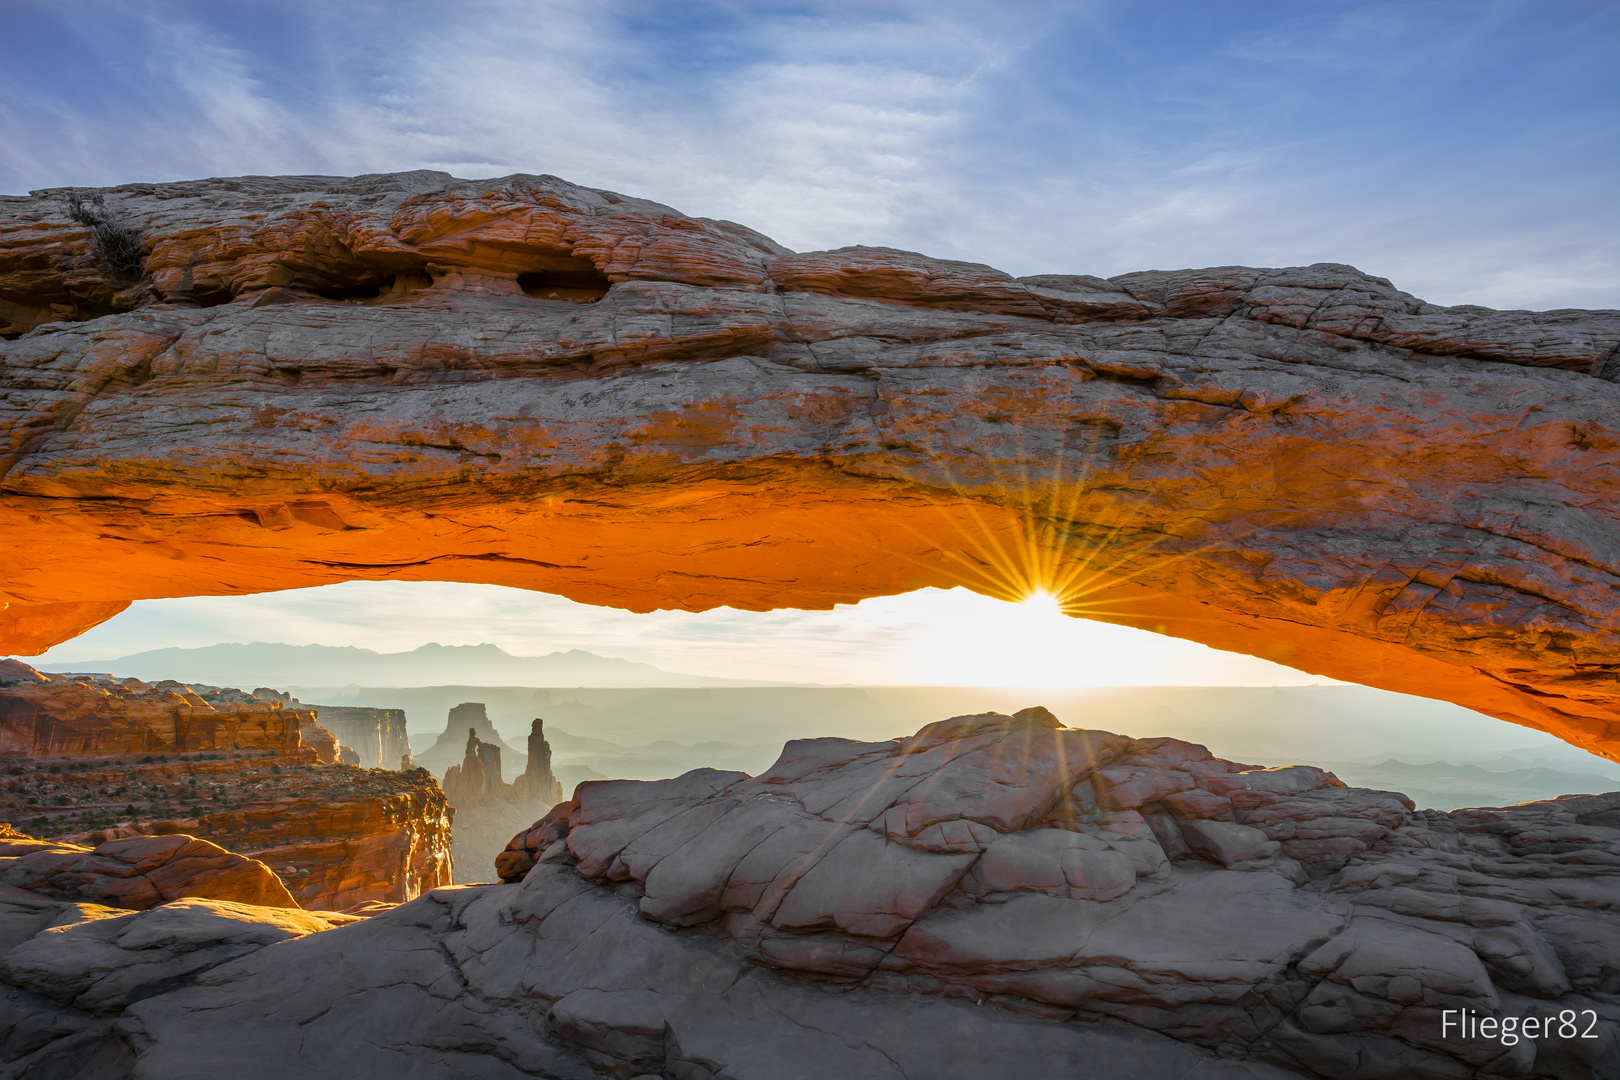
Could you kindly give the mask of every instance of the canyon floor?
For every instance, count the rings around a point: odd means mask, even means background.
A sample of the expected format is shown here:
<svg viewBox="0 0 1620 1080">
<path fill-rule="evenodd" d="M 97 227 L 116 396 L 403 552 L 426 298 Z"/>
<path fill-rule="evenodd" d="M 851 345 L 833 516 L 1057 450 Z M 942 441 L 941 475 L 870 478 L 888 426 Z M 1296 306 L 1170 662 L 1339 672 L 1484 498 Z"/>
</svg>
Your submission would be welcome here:
<svg viewBox="0 0 1620 1080">
<path fill-rule="evenodd" d="M 1042 709 L 952 718 L 893 741 L 796 740 L 759 776 L 703 768 L 671 780 L 586 782 L 501 853 L 502 883 L 441 888 L 363 919 L 190 898 L 135 913 L 13 890 L 0 897 L 1 1056 L 7 1076 L 90 1080 L 283 1077 L 556 1078 L 1073 1078 L 1235 1080 L 1512 1077 L 1594 1080 L 1620 1075 L 1620 793 L 1447 813 L 1416 810 L 1398 793 L 1352 788 L 1312 766 L 1261 768 L 1219 759 L 1192 743 L 1065 728 Z M 1442 1027 L 1462 1016 L 1551 1018 L 1536 1037 L 1510 1040 Z"/>
</svg>

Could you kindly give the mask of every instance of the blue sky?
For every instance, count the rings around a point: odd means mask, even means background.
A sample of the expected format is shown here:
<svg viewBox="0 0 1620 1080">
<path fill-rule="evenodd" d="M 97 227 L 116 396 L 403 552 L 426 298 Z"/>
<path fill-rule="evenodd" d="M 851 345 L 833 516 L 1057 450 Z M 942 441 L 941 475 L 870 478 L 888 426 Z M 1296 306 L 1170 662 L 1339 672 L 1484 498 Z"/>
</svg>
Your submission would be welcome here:
<svg viewBox="0 0 1620 1080">
<path fill-rule="evenodd" d="M 1620 306 L 1620 3 L 1427 2 L 825 3 L 130 2 L 33 3 L 4 0 L 6 60 L 0 67 L 0 191 L 251 173 L 354 173 L 434 167 L 467 177 L 544 172 L 748 224 L 799 250 L 877 243 L 988 263 L 1019 274 L 1348 261 L 1435 302 L 1535 308 Z M 151 601 L 50 655 L 95 660 L 160 645 L 262 639 L 408 649 L 431 639 L 463 645 L 491 639 L 517 653 L 580 646 L 702 673 L 830 681 L 1289 682 L 1308 676 L 1127 630 L 1053 623 L 1048 613 L 932 591 L 824 613 L 609 615 L 556 599 L 481 586 L 352 584 L 267 597 Z"/>
<path fill-rule="evenodd" d="M 258 172 L 350 173 L 429 167 L 475 178 L 528 170 L 658 199 L 688 212 L 743 221 L 800 250 L 873 242 L 987 262 L 1011 271 L 1117 273 L 1152 267 L 1349 261 L 1436 302 L 1535 307 L 1620 305 L 1620 5 L 1588 2 L 1217 2 L 886 4 L 636 3 L 11 3 L 6 3 L 8 56 L 0 77 L 0 191 Z"/>
</svg>

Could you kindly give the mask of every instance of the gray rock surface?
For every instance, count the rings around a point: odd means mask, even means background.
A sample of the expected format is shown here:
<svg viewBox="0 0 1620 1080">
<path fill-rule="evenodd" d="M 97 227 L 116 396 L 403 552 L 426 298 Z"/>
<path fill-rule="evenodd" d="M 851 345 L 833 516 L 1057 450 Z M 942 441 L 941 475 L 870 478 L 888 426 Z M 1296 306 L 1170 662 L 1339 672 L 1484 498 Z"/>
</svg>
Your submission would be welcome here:
<svg viewBox="0 0 1620 1080">
<path fill-rule="evenodd" d="M 1396 1077 L 1500 1075 L 1600 1076 L 1620 1063 L 1620 983 L 1560 942 L 1620 932 L 1620 793 L 1496 810 L 1416 813 L 1399 794 L 1351 788 L 1311 766 L 1266 769 L 1220 760 L 1194 744 L 1064 729 L 1042 709 L 1013 716 L 957 717 L 884 745 L 825 739 L 789 743 L 776 766 L 757 777 L 698 771 L 673 781 L 582 783 L 566 825 L 557 811 L 509 845 L 505 876 L 532 882 L 572 874 L 636 899 L 642 918 L 677 927 L 703 926 L 752 963 L 822 985 L 983 1000 L 1057 1021 L 1118 1019 L 1224 1054 L 1326 1076 Z M 1525 1049 L 1441 1037 L 1443 1009 L 1539 1016 L 1587 1008 L 1600 1038 Z"/>
<path fill-rule="evenodd" d="M 1195 744 L 1062 728 L 1043 709 L 956 718 L 888 743 L 798 740 L 760 777 L 702 769 L 671 780 L 590 782 L 512 843 L 503 867 L 511 883 L 441 889 L 371 918 L 311 934 L 316 915 L 194 900 L 133 914 L 26 897 L 0 900 L 0 972 L 5 980 L 0 1076 L 164 1080 L 411 1076 L 423 1080 L 658 1076 L 687 1080 L 986 1079 L 1014 1076 L 1036 1080 L 1282 1080 L 1288 1076 L 1367 1080 L 1608 1080 L 1620 1062 L 1620 792 L 1493 809 L 1415 813 L 1399 794 L 1347 788 L 1318 768 L 1265 769 L 1217 759 Z M 1578 1013 L 1595 1037 L 1500 1041 L 1441 1032 L 1446 1009 L 1494 1017 Z M 1161 838 L 1202 832 L 1172 857 Z"/>
</svg>

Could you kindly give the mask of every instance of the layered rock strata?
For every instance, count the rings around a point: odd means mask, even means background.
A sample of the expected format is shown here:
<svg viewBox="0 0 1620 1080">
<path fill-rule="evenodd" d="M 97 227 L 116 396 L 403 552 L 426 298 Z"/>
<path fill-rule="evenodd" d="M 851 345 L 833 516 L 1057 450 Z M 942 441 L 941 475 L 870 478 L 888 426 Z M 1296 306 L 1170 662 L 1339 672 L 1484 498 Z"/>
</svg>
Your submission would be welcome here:
<svg viewBox="0 0 1620 1080">
<path fill-rule="evenodd" d="M 199 704 L 167 707 L 223 711 L 225 715 L 284 717 L 295 739 L 300 739 L 298 723 L 313 725 L 314 712 L 261 701 L 234 689 L 180 686 L 139 689 L 91 676 L 47 675 L 10 661 L 35 677 L 0 686 L 0 703 L 19 686 L 25 704 L 58 725 L 74 722 L 78 749 L 48 759 L 15 752 L 0 760 L 0 814 L 35 835 L 92 844 L 134 836 L 192 835 L 271 865 L 305 908 L 342 909 L 373 902 L 399 903 L 451 881 L 451 811 L 439 786 L 425 770 L 402 772 L 329 763 L 339 750 L 331 735 L 315 725 L 318 749 L 295 743 L 291 754 L 262 751 L 174 752 L 142 755 L 119 752 L 132 741 L 124 735 L 135 724 L 118 710 L 122 703 L 141 710 L 152 700 L 191 698 Z M 136 712 L 146 732 L 152 730 L 148 712 Z M 79 708 L 88 699 L 96 708 Z"/>
<path fill-rule="evenodd" d="M 437 782 L 424 769 L 405 772 L 337 765 L 286 770 L 280 776 L 245 778 L 230 790 L 238 795 L 223 808 L 145 825 L 156 832 L 179 831 L 195 833 L 274 867 L 303 908 L 345 910 L 371 903 L 401 903 L 452 881 L 452 823 L 455 813 Z"/>
<path fill-rule="evenodd" d="M 289 707 L 314 712 L 314 721 L 303 725 L 303 742 L 317 749 L 323 764 L 339 760 L 339 745 L 353 750 L 353 760 L 343 759 L 348 763 L 367 768 L 396 768 L 411 754 L 405 711 L 398 709 L 346 706 L 313 705 L 300 702 L 288 692 L 261 687 L 252 692 L 258 700 L 281 702 Z"/>
<path fill-rule="evenodd" d="M 403 758 L 411 752 L 407 729 L 407 718 L 404 710 L 379 708 L 311 704 L 307 707 L 315 710 L 319 722 L 331 731 L 342 746 L 352 749 L 356 757 L 354 764 L 364 768 L 398 769 Z"/>
<path fill-rule="evenodd" d="M 35 758 L 85 758 L 216 751 L 267 752 L 282 756 L 296 756 L 301 745 L 300 733 L 304 725 L 315 725 L 315 713 L 265 702 L 233 689 L 191 686 L 168 680 L 151 686 L 137 679 L 116 680 L 102 676 L 45 674 L 17 661 L 0 660 L 0 756 Z"/>
<path fill-rule="evenodd" d="M 0 1056 L 94 1051 L 122 1064 L 95 1077 L 345 1077 L 407 1072 L 424 1080 L 666 1076 L 704 1080 L 906 1080 L 1162 1080 L 1341 1080 L 1605 1080 L 1620 1068 L 1620 793 L 1465 812 L 1414 812 L 1399 794 L 1349 789 L 1312 767 L 1265 769 L 1220 760 L 1192 744 L 1062 728 L 1040 709 L 1013 716 L 958 717 L 885 744 L 823 739 L 795 742 L 759 777 L 702 770 L 668 781 L 586 783 L 524 838 L 543 832 L 520 882 L 438 890 L 366 921 L 273 944 L 137 999 L 40 999 L 27 965 L 52 956 L 56 979 L 88 985 L 132 960 L 96 951 L 93 966 L 39 942 L 46 919 L 0 906 L 0 946 L 14 1014 L 30 1018 L 0 1034 Z M 1552 1018 L 1545 1034 L 1515 1041 L 1440 1027 L 1465 1009 L 1473 1016 Z M 1577 1016 L 1576 1034 L 1558 1033 L 1564 1011 Z"/>
<path fill-rule="evenodd" d="M 0 830 L 0 883 L 57 899 L 86 902 L 120 908 L 142 910 L 184 898 L 202 898 L 281 908 L 295 908 L 299 905 L 276 874 L 262 862 L 234 853 L 207 841 L 184 835 L 134 836 L 104 842 L 93 849 L 82 845 L 29 837 L 8 829 Z"/>
<path fill-rule="evenodd" d="M 1334 676 L 1446 699 L 1620 756 L 1619 507 L 1620 312 L 1504 312 L 1427 304 L 1362 271 L 1336 264 L 1014 278 L 988 267 L 874 247 L 796 254 L 745 228 L 544 176 L 472 181 L 419 172 L 354 178 L 258 177 L 108 188 L 100 210 L 142 241 L 138 281 L 109 266 L 74 210 L 89 194 L 61 189 L 0 202 L 0 295 L 10 341 L 0 342 L 0 514 L 1 648 L 33 649 L 78 632 L 137 597 L 279 589 L 361 578 L 481 581 L 521 586 L 630 609 L 818 607 L 926 586 L 967 586 L 1002 597 L 1051 588 L 1075 614 L 1134 625 Z"/>
<path fill-rule="evenodd" d="M 453 847 L 457 883 L 470 883 L 491 880 L 489 872 L 515 829 L 520 829 L 562 799 L 562 787 L 550 770 L 551 749 L 543 737 L 543 721 L 536 719 L 528 739 L 529 753 L 525 772 L 509 785 L 502 780 L 501 747 L 481 741 L 474 730 L 469 729 L 462 764 L 451 766 L 442 781 L 446 798 L 455 811 Z"/>
<path fill-rule="evenodd" d="M 336 735 L 318 721 L 313 711 L 310 711 L 307 718 L 302 719 L 299 727 L 300 743 L 314 751 L 316 761 L 321 764 L 331 764 L 340 760 L 340 752 L 342 748 Z"/>
<path fill-rule="evenodd" d="M 206 755 L 146 762 L 82 762 L 56 773 L 39 763 L 14 764 L 0 780 L 9 781 L 0 797 L 0 821 L 7 817 L 32 834 L 93 845 L 128 836 L 193 835 L 272 865 L 304 907 L 340 910 L 369 901 L 400 903 L 451 880 L 451 810 L 438 783 L 425 771 L 366 770 L 346 765 L 281 764 L 275 759 L 216 758 Z"/>
</svg>

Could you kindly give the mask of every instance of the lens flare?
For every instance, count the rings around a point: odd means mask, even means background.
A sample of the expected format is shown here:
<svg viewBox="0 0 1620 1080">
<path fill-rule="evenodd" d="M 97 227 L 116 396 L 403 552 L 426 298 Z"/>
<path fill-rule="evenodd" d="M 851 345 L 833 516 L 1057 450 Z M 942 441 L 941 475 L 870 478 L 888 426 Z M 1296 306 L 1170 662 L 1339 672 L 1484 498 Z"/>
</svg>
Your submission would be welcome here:
<svg viewBox="0 0 1620 1080">
<path fill-rule="evenodd" d="M 1096 620 L 1185 638 L 1187 626 L 1208 616 L 1178 604 L 1174 616 L 1180 628 L 1171 629 L 1161 598 L 1183 560 L 1198 560 L 1205 552 L 1194 530 L 1167 523 L 1132 485 L 1102 433 L 1108 425 L 1076 423 L 1074 436 L 1062 446 L 1026 445 L 1021 430 L 1009 431 L 993 444 L 978 444 L 953 455 L 934 454 L 897 473 L 908 489 L 895 495 L 907 503 L 932 505 L 938 516 L 935 530 L 920 530 L 906 519 L 895 522 L 934 557 L 918 561 L 933 586 L 957 587 L 1020 606 L 1033 625 L 1051 626 L 1050 615 Z M 1054 407 L 1055 399 L 1034 395 L 1018 407 L 1029 416 Z M 1144 570 L 1150 568 L 1153 580 L 1142 580 Z"/>
<path fill-rule="evenodd" d="M 1020 602 L 1022 607 L 1033 614 L 1063 614 L 1063 605 L 1056 595 L 1043 589 L 1033 591 L 1025 596 Z"/>
</svg>

